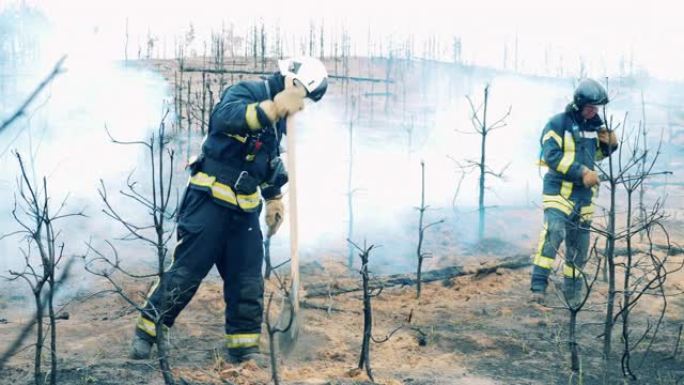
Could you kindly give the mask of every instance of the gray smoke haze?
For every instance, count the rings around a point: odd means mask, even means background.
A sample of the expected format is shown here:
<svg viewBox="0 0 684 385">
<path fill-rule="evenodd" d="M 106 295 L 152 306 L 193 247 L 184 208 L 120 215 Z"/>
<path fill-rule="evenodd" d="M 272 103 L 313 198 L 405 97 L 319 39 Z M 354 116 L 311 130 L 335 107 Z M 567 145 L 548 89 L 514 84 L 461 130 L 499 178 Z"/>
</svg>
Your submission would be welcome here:
<svg viewBox="0 0 684 385">
<path fill-rule="evenodd" d="M 88 55 L 86 46 L 66 45 L 54 41 L 54 30 L 61 27 L 52 25 L 34 9 L 19 7 L 1 10 L 2 28 L 0 71 L 0 101 L 0 118 L 5 119 L 47 74 L 62 54 L 69 54 L 64 66 L 67 71 L 58 76 L 29 108 L 26 115 L 0 135 L 0 235 L 20 230 L 11 213 L 16 196 L 19 168 L 13 151 L 19 152 L 27 165 L 33 184 L 41 184 L 42 176 L 46 177 L 53 211 L 67 198 L 64 214 L 82 211 L 89 217 L 64 219 L 56 223 L 56 228 L 61 231 L 60 242 L 65 242 L 64 255 L 83 255 L 87 241 L 102 242 L 125 234 L 122 228 L 100 214 L 101 206 L 96 190 L 101 178 L 105 181 L 115 204 L 133 220 L 143 220 L 145 213 L 118 197 L 118 191 L 125 186 L 126 177 L 134 168 L 139 170 L 134 176 L 140 179 L 145 177 L 146 154 L 139 148 L 112 144 L 104 131 L 105 123 L 116 138 L 127 141 L 146 139 L 159 123 L 169 88 L 161 76 L 142 68 L 126 67 L 117 62 Z M 0 274 L 5 276 L 8 270 L 21 270 L 24 264 L 21 249 L 26 250 L 26 243 L 21 236 L 11 236 L 0 240 Z M 71 273 L 80 278 L 70 281 L 77 287 L 91 280 L 77 263 Z M 54 46 L 64 49 L 55 53 Z M 136 255 L 130 251 L 123 255 Z"/>
<path fill-rule="evenodd" d="M 487 139 L 487 159 L 492 168 L 498 170 L 509 164 L 503 180 L 488 178 L 486 204 L 493 207 L 488 212 L 488 237 L 511 243 L 514 247 L 509 252 L 514 253 L 517 247 L 527 250 L 534 248 L 541 221 L 541 190 L 544 171 L 537 164 L 540 148 L 539 142 L 542 129 L 551 116 L 562 111 L 571 99 L 575 80 L 541 78 L 484 70 L 477 70 L 432 63 L 425 72 L 418 65 L 413 72 L 430 74 L 421 80 L 427 84 L 425 102 L 429 109 L 421 105 L 409 105 L 404 113 L 419 116 L 409 147 L 408 134 L 392 113 L 385 117 L 379 111 L 371 124 L 368 113 L 353 122 L 354 163 L 353 168 L 355 242 L 367 241 L 384 246 L 374 252 L 375 262 L 386 271 L 405 271 L 414 265 L 418 215 L 415 209 L 420 203 L 420 159 L 426 162 L 427 204 L 434 209 L 426 214 L 428 223 L 444 217 L 446 223 L 426 235 L 429 249 L 438 257 L 458 253 L 476 241 L 478 178 L 476 171 L 466 176 L 452 208 L 452 202 L 460 177 L 450 157 L 461 159 L 479 159 L 480 139 L 479 135 L 465 135 L 455 131 L 471 131 L 470 108 L 465 96 L 469 94 L 476 104 L 482 102 L 484 85 L 490 84 L 489 119 L 497 119 L 513 106 L 505 127 L 493 132 Z M 299 117 L 297 127 L 300 133 L 299 161 L 301 251 L 312 256 L 324 249 L 329 254 L 340 255 L 345 243 L 347 220 L 348 127 L 340 102 L 327 100 Z M 632 111 L 625 128 L 634 132 L 641 117 L 641 89 L 652 104 L 647 105 L 650 143 L 656 144 L 664 127 L 664 110 L 657 105 L 659 100 L 675 98 L 662 83 L 635 82 L 613 81 L 609 86 L 613 101 L 608 109 L 616 121 L 621 121 L 626 111 Z M 281 247 L 281 255 L 287 255 L 286 238 L 281 236 L 274 244 Z M 517 210 L 538 208 L 538 218 Z M 660 164 L 665 167 L 665 160 L 672 149 L 664 148 Z"/>
<path fill-rule="evenodd" d="M 548 118 L 564 109 L 573 91 L 573 79 L 522 75 L 506 71 L 425 61 L 414 63 L 410 72 L 417 85 L 405 110 L 395 100 L 386 116 L 379 101 L 372 121 L 366 108 L 353 123 L 354 241 L 379 244 L 372 261 L 386 271 L 413 270 L 420 185 L 420 159 L 426 161 L 427 202 L 432 208 L 425 221 L 447 220 L 444 225 L 427 235 L 428 247 L 437 257 L 456 253 L 476 239 L 477 174 L 472 174 L 464 179 L 455 207 L 451 207 L 459 176 L 450 157 L 461 160 L 479 157 L 479 136 L 456 133 L 471 130 L 466 94 L 479 104 L 485 84 L 491 84 L 489 117 L 498 118 L 512 105 L 506 127 L 492 133 L 488 140 L 488 160 L 495 170 L 508 165 L 505 181 L 490 180 L 486 204 L 497 207 L 490 210 L 489 235 L 518 244 L 533 247 L 541 218 L 527 218 L 513 230 L 511 224 L 521 220 L 517 208 L 539 206 L 542 171 L 535 165 L 539 154 L 539 135 Z M 14 31 L 33 31 L 21 46 L 26 50 L 1 63 L 2 78 L 0 116 L 6 116 L 64 53 L 68 53 L 67 72 L 59 77 L 33 106 L 28 119 L 24 119 L 0 136 L 0 213 L 2 234 L 16 228 L 10 218 L 17 168 L 9 149 L 36 153 L 33 168 L 36 176 L 46 175 L 56 201 L 70 193 L 69 209 L 85 209 L 90 217 L 65 224 L 64 235 L 70 253 L 82 253 L 84 242 L 93 237 L 98 241 L 123 234 L 122 229 L 102 216 L 96 190 L 99 179 L 105 179 L 113 194 L 124 186 L 125 179 L 131 169 L 138 169 L 143 179 L 146 169 L 145 154 L 139 150 L 110 144 L 103 128 L 106 122 L 113 135 L 122 140 L 144 140 L 158 123 L 170 95 L 168 84 L 160 75 L 138 67 L 121 65 L 121 61 L 121 36 L 103 25 L 66 27 L 33 16 Z M 347 228 L 348 119 L 342 98 L 331 96 L 297 116 L 300 214 L 300 249 L 306 261 L 328 255 L 345 261 Z M 664 126 L 667 112 L 660 105 L 682 101 L 673 84 L 627 78 L 611 82 L 611 113 L 621 118 L 627 110 L 639 115 L 642 89 L 649 104 L 647 110 L 654 138 Z M 0 240 L 0 272 L 21 263 L 16 238 Z M 275 262 L 288 259 L 288 229 L 286 223 L 272 244 Z M 130 263 L 148 259 L 141 247 L 131 246 L 121 255 Z M 146 213 L 120 201 L 127 214 L 142 220 Z M 170 34 L 157 37 L 170 43 L 180 32 L 170 27 Z M 600 78 L 603 74 L 598 65 L 588 75 Z M 68 40 L 76 31 L 85 35 L 79 40 Z M 181 185 L 186 176 L 179 170 L 176 179 Z M 672 149 L 666 146 L 664 155 L 672 157 Z M 131 46 L 140 46 L 140 33 Z M 409 137 L 408 120 L 415 125 Z"/>
</svg>

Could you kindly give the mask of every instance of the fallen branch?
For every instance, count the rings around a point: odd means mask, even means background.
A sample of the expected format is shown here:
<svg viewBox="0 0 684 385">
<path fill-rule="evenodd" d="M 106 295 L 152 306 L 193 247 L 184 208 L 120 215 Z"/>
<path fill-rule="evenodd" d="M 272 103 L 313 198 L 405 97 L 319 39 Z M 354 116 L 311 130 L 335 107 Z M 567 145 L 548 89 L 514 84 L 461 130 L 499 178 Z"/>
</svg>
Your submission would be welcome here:
<svg viewBox="0 0 684 385">
<path fill-rule="evenodd" d="M 354 314 L 360 314 L 360 312 L 351 310 L 347 310 L 333 307 L 330 307 L 325 305 L 321 305 L 305 301 L 300 302 L 300 307 L 304 309 L 321 310 L 327 312 L 346 312 Z"/>
<path fill-rule="evenodd" d="M 472 275 L 479 277 L 496 272 L 499 269 L 511 269 L 511 270 L 529 267 L 531 263 L 529 255 L 524 255 L 520 254 L 515 256 L 502 259 L 496 262 L 473 270 L 464 268 L 463 266 L 453 266 L 441 269 L 432 270 L 422 273 L 421 282 L 433 282 L 463 276 Z M 331 290 L 328 283 L 322 284 L 314 284 L 310 285 L 305 288 L 306 298 L 339 295 L 354 292 L 362 291 L 363 288 L 354 283 L 338 285 L 335 290 Z M 382 287 L 403 286 L 415 285 L 417 282 L 416 274 L 396 274 L 387 276 L 374 278 L 371 289 L 377 289 Z"/>
<path fill-rule="evenodd" d="M 479 278 L 490 274 L 495 273 L 500 269 L 506 269 L 513 270 L 525 268 L 531 266 L 530 257 L 527 255 L 515 255 L 517 256 L 510 257 L 500 260 L 493 264 L 489 265 L 483 266 L 475 270 L 473 274 L 474 276 Z"/>
<path fill-rule="evenodd" d="M 675 246 L 671 246 L 669 247 L 665 245 L 654 244 L 653 248 L 663 251 L 667 251 L 667 256 L 675 256 L 679 255 L 684 254 L 684 248 Z M 628 248 L 614 248 L 614 256 L 628 256 Z M 631 253 L 632 255 L 637 254 L 650 254 L 652 251 L 644 249 L 632 248 Z"/>
</svg>

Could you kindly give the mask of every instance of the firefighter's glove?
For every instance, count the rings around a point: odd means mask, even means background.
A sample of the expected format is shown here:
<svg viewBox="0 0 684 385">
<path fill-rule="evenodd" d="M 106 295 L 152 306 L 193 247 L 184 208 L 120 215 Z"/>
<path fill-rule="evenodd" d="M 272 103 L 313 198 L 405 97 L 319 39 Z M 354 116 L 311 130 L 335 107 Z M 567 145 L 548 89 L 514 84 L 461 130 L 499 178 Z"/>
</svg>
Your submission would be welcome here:
<svg viewBox="0 0 684 385">
<path fill-rule="evenodd" d="M 267 237 L 273 236 L 278 230 L 282 223 L 284 219 L 284 206 L 282 200 L 282 194 L 271 199 L 266 201 L 265 215 L 265 219 L 268 229 L 267 233 Z"/>
<path fill-rule="evenodd" d="M 613 147 L 617 146 L 618 145 L 618 141 L 616 135 L 614 131 L 609 131 L 606 129 L 604 129 L 599 131 L 598 135 L 599 139 L 599 141 L 603 143 L 608 144 Z"/>
<path fill-rule="evenodd" d="M 294 114 L 304 108 L 304 99 L 306 95 L 304 90 L 296 87 L 292 87 L 284 90 L 278 93 L 273 100 L 278 118 L 281 119 Z"/>
<path fill-rule="evenodd" d="M 585 187 L 589 188 L 600 184 L 600 180 L 596 171 L 591 170 L 587 167 L 583 167 L 582 172 L 582 181 Z"/>
</svg>

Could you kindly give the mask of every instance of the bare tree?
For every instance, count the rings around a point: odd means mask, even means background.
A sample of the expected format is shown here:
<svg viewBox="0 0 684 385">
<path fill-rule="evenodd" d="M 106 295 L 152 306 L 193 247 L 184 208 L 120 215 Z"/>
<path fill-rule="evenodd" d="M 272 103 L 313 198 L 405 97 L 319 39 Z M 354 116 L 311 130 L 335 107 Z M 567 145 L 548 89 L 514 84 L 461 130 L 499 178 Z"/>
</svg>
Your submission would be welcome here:
<svg viewBox="0 0 684 385">
<path fill-rule="evenodd" d="M 411 325 L 412 320 L 413 310 L 411 310 L 408 316 L 402 325 L 398 326 L 382 338 L 375 338 L 373 335 L 373 319 L 372 298 L 379 296 L 382 292 L 385 286 L 379 285 L 371 286 L 371 279 L 368 265 L 370 253 L 375 248 L 375 245 L 366 246 L 365 240 L 363 248 L 348 239 L 347 241 L 354 246 L 359 253 L 362 265 L 359 272 L 362 277 L 363 306 L 364 326 L 361 350 L 357 369 L 365 369 L 368 378 L 375 383 L 372 372 L 370 354 L 370 343 L 383 343 L 388 341 L 394 334 L 403 329 L 409 329 L 416 332 L 419 345 L 423 346 L 427 343 L 426 340 L 427 335 L 418 327 Z M 329 292 L 329 296 L 333 294 Z"/>
<path fill-rule="evenodd" d="M 616 185 L 626 193 L 626 225 L 614 238 L 623 240 L 626 244 L 625 261 L 620 265 L 623 269 L 622 296 L 618 313 L 612 317 L 614 324 L 620 316 L 622 323 L 622 335 L 623 349 L 621 363 L 623 375 L 633 380 L 637 380 L 631 364 L 632 351 L 645 339 L 651 330 L 646 330 L 643 336 L 633 343 L 630 318 L 633 309 L 644 295 L 654 298 L 660 297 L 663 301 L 661 316 L 655 324 L 651 341 L 656 338 L 667 304 L 664 283 L 669 275 L 681 269 L 681 265 L 672 266 L 669 251 L 662 258 L 653 252 L 652 233 L 657 229 L 662 229 L 668 241 L 666 248 L 670 249 L 669 237 L 665 228 L 661 222 L 665 217 L 661 202 L 657 201 L 649 212 L 646 212 L 643 201 L 643 188 L 648 178 L 668 172 L 655 172 L 653 169 L 659 157 L 662 140 L 650 157 L 646 139 L 645 126 L 641 122 L 636 133 L 630 137 L 624 129 L 617 161 L 618 165 Z M 644 253 L 635 251 L 633 239 L 635 235 L 645 233 L 648 240 L 648 251 Z M 634 194 L 639 193 L 639 204 L 635 217 Z"/>
<path fill-rule="evenodd" d="M 648 159 L 648 142 L 647 137 L 648 133 L 646 117 L 645 103 L 643 90 L 641 90 L 641 101 L 642 119 L 640 123 L 643 137 L 642 145 L 644 149 L 644 155 L 642 159 L 640 172 L 642 173 L 646 170 Z M 646 215 L 646 208 L 644 202 L 645 194 L 644 183 L 640 183 L 639 188 L 639 213 L 641 221 L 645 221 Z M 640 241 L 643 242 L 644 240 L 644 232 L 640 232 Z"/>
<path fill-rule="evenodd" d="M 417 209 L 419 212 L 418 237 L 417 252 L 416 250 L 417 261 L 416 288 L 417 290 L 416 297 L 420 299 L 421 291 L 421 276 L 423 263 L 425 259 L 430 257 L 430 254 L 422 251 L 422 249 L 425 231 L 429 228 L 444 222 L 444 219 L 424 225 L 423 226 L 424 213 L 429 208 L 425 204 L 425 163 L 421 159 L 421 204 Z"/>
<path fill-rule="evenodd" d="M 200 133 L 203 137 L 208 130 L 208 126 L 207 117 L 209 115 L 209 111 L 214 107 L 211 105 L 207 106 L 207 98 L 208 90 L 210 90 L 210 80 L 208 77 L 206 72 L 202 72 L 202 83 L 201 94 L 196 95 L 201 97 L 201 102 L 199 107 L 200 111 Z"/>
<path fill-rule="evenodd" d="M 606 183 L 610 196 L 609 205 L 606 211 L 605 226 L 592 226 L 592 231 L 602 235 L 606 240 L 604 255 L 607 265 L 608 290 L 603 335 L 603 353 L 604 379 L 609 376 L 612 348 L 613 330 L 619 316 L 622 322 L 623 353 L 621 363 L 624 376 L 636 379 L 630 364 L 631 352 L 645 337 L 649 330 L 635 344 L 631 344 L 630 315 L 638 300 L 645 294 L 653 295 L 662 290 L 666 277 L 674 271 L 667 267 L 667 257 L 664 262 L 650 251 L 639 258 L 633 250 L 633 236 L 645 231 L 650 241 L 649 231 L 659 225 L 664 216 L 660 202 L 656 202 L 651 212 L 644 216 L 640 213 L 634 221 L 634 195 L 643 185 L 646 179 L 657 175 L 670 173 L 652 171 L 660 153 L 660 144 L 653 154 L 648 149 L 644 140 L 642 123 L 634 135 L 626 129 L 627 113 L 621 122 L 615 122 L 612 117 L 608 118 L 604 107 L 603 116 L 607 131 L 612 132 L 623 126 L 617 156 L 609 157 L 607 167 L 597 163 L 596 167 L 600 174 L 600 179 Z M 626 196 L 626 224 L 622 227 L 617 226 L 618 192 L 624 192 Z M 620 263 L 615 262 L 617 241 L 626 242 L 626 259 Z M 617 267 L 623 268 L 622 290 L 617 289 Z M 618 294 L 622 294 L 617 314 L 615 312 L 616 298 Z M 653 341 L 658 328 L 653 331 Z M 667 298 L 663 293 L 662 298 Z"/>
<path fill-rule="evenodd" d="M 257 69 L 258 59 L 258 41 L 259 43 L 258 34 L 258 27 L 256 23 L 255 23 L 252 28 L 253 31 L 252 36 L 252 45 L 253 67 Z"/>
<path fill-rule="evenodd" d="M 144 147 L 148 153 L 150 164 L 150 183 L 144 186 L 151 191 L 148 195 L 140 190 L 137 182 L 130 175 L 127 181 L 127 190 L 119 191 L 123 196 L 138 204 L 150 214 L 152 224 L 138 225 L 125 218 L 113 205 L 108 194 L 104 181 L 102 181 L 98 192 L 105 206 L 103 213 L 123 226 L 128 234 L 124 239 L 139 241 L 154 248 L 157 260 L 157 271 L 149 274 L 135 274 L 124 268 L 115 246 L 111 242 L 106 241 L 111 251 L 110 257 L 89 243 L 88 250 L 96 255 L 88 260 L 86 255 L 86 271 L 105 279 L 113 288 L 114 292 L 139 311 L 143 311 L 143 306 L 139 305 L 132 295 L 126 292 L 118 279 L 118 275 L 135 279 L 144 279 L 155 277 L 159 283 L 159 290 L 166 292 L 165 268 L 167 264 L 168 245 L 173 235 L 172 219 L 176 216 L 177 207 L 172 204 L 174 151 L 168 147 L 169 139 L 166 134 L 165 123 L 168 111 L 166 111 L 161 120 L 157 132 L 152 134 L 148 141 L 139 141 L 127 142 L 116 140 L 106 131 L 114 143 L 125 145 L 139 145 Z M 168 360 L 168 346 L 167 331 L 162 321 L 169 306 L 174 299 L 161 296 L 162 300 L 152 311 L 155 325 L 158 359 L 164 382 L 168 385 L 176 384 Z"/>
<path fill-rule="evenodd" d="M 189 76 L 187 84 L 187 100 L 186 107 L 187 127 L 186 160 L 188 163 L 192 155 L 191 140 L 192 142 L 192 130 L 193 118 L 194 112 L 192 102 L 192 76 Z"/>
<path fill-rule="evenodd" d="M 51 83 L 56 76 L 64 72 L 62 66 L 67 56 L 63 56 L 55 65 L 52 70 L 44 80 L 37 86 L 12 115 L 1 123 L 0 124 L 0 134 L 15 121 L 26 114 L 26 111 L 28 107 L 49 83 Z"/>
<path fill-rule="evenodd" d="M 285 319 L 281 319 L 275 324 L 271 322 L 271 309 L 274 293 L 270 292 L 266 308 L 265 322 L 269 338 L 269 351 L 271 366 L 271 378 L 275 385 L 279 385 L 278 362 L 277 357 L 278 353 L 275 336 L 276 333 L 287 333 L 292 326 L 294 319 L 294 303 L 288 300 L 290 295 L 285 282 L 281 279 L 276 270 L 279 267 L 289 262 L 289 260 L 278 266 L 275 267 L 272 272 L 276 279 L 282 299 L 281 304 L 289 306 L 289 311 L 281 312 L 288 315 Z"/>
<path fill-rule="evenodd" d="M 356 110 L 356 97 L 352 95 L 351 106 L 351 111 L 348 123 L 349 140 L 348 143 L 348 169 L 347 192 L 348 220 L 348 224 L 347 239 L 353 239 L 354 225 L 353 196 L 356 191 L 353 187 L 353 162 L 354 158 L 353 153 L 353 116 Z M 348 245 L 348 258 L 347 265 L 351 270 L 353 264 L 354 247 L 350 242 Z"/>
<path fill-rule="evenodd" d="M 212 33 L 211 40 L 211 55 L 213 60 L 212 65 L 213 63 L 215 69 L 223 69 L 223 64 L 225 60 L 225 52 L 226 50 L 224 37 L 222 33 Z"/>
<path fill-rule="evenodd" d="M 616 170 L 614 166 L 616 163 L 611 155 L 608 159 L 608 164 L 607 169 L 602 168 L 600 164 L 595 165 L 600 173 L 600 178 L 607 184 L 610 196 L 609 203 L 606 214 L 606 219 L 607 223 L 605 229 L 597 229 L 594 225 L 593 230 L 604 236 L 606 240 L 604 254 L 607 270 L 608 291 L 606 303 L 606 310 L 603 335 L 603 352 L 604 378 L 608 375 L 610 359 L 612 347 L 612 336 L 614 324 L 614 313 L 616 290 L 615 246 L 618 237 L 616 231 L 616 215 L 618 178 L 623 170 Z M 623 127 L 628 115 L 626 112 L 622 122 L 614 122 L 613 117 L 607 118 L 606 109 L 604 105 L 603 112 L 603 119 L 606 124 L 606 128 L 609 132 L 613 132 L 623 125 Z M 620 149 L 618 155 L 619 158 L 623 149 Z"/>
<path fill-rule="evenodd" d="M 36 336 L 34 366 L 34 384 L 39 385 L 44 383 L 45 377 L 42 372 L 42 354 L 45 340 L 43 319 L 45 308 L 48 312 L 50 339 L 50 384 L 57 384 L 57 355 L 56 314 L 54 304 L 54 299 L 58 283 L 66 277 L 67 269 L 61 279 L 56 280 L 56 273 L 58 266 L 63 259 L 64 244 L 57 244 L 61 232 L 55 229 L 54 225 L 56 221 L 73 216 L 84 216 L 80 213 L 62 214 L 66 204 L 66 197 L 55 210 L 51 207 L 47 179 L 43 176 L 41 189 L 32 184 L 21 156 L 19 152 L 15 153 L 20 169 L 21 175 L 17 182 L 21 203 L 17 203 L 17 199 L 15 195 L 15 205 L 12 211 L 13 218 L 23 229 L 7 235 L 23 235 L 27 245 L 26 249 L 22 249 L 25 264 L 22 272 L 9 270 L 10 280 L 22 279 L 30 286 L 36 306 Z M 19 337 L 17 347 L 26 336 Z M 10 348 L 7 354 L 12 354 L 14 348 Z M 1 363 L 8 357 L 3 356 Z"/>
<path fill-rule="evenodd" d="M 158 37 L 153 35 L 150 30 L 149 27 L 147 33 L 146 46 L 147 50 L 146 51 L 146 59 L 149 60 L 153 58 L 153 54 L 154 48 L 159 39 Z"/>
<path fill-rule="evenodd" d="M 322 61 L 323 60 L 325 56 L 325 44 L 324 25 L 324 21 L 321 21 L 319 33 L 320 48 L 319 49 L 319 57 Z"/>
<path fill-rule="evenodd" d="M 358 365 L 358 369 L 365 369 L 370 380 L 374 382 L 371 366 L 370 357 L 370 343 L 372 339 L 372 328 L 373 324 L 372 307 L 372 298 L 380 295 L 383 289 L 382 287 L 374 289 L 370 289 L 370 273 L 368 268 L 369 256 L 375 245 L 366 246 L 365 241 L 363 249 L 350 240 L 346 240 L 350 243 L 359 251 L 359 255 L 362 264 L 359 272 L 362 277 L 364 327 L 361 351 Z"/>
<path fill-rule="evenodd" d="M 192 91 L 192 85 L 193 75 L 190 73 L 187 85 L 187 99 L 184 104 L 180 99 L 175 105 L 184 106 L 185 114 L 188 120 L 187 127 L 187 159 L 189 159 L 192 152 L 192 130 L 199 131 L 201 135 L 205 135 L 208 127 L 208 122 L 211 109 L 213 105 L 213 92 L 211 88 L 212 79 L 211 70 L 207 65 L 205 54 L 203 67 L 198 69 L 185 67 L 183 72 L 200 72 L 201 87 Z"/>
<path fill-rule="evenodd" d="M 279 24 L 276 24 L 275 31 L 275 32 L 274 55 L 276 59 L 282 59 L 283 57 L 283 42 L 281 28 Z"/>
<path fill-rule="evenodd" d="M 266 61 L 266 35 L 265 26 L 263 20 L 262 20 L 260 24 L 260 50 L 261 72 L 265 71 Z"/>
<path fill-rule="evenodd" d="M 563 299 L 569 314 L 568 328 L 569 330 L 569 340 L 568 342 L 571 355 L 571 370 L 576 373 L 579 373 L 581 369 L 580 360 L 579 345 L 577 341 L 577 320 L 579 312 L 583 309 L 590 295 L 599 275 L 601 264 L 601 260 L 597 253 L 595 241 L 591 254 L 595 255 L 597 261 L 596 265 L 596 269 L 590 281 L 585 274 L 582 274 L 582 280 L 584 289 L 580 294 L 580 298 L 576 298 L 570 299 L 564 294 Z"/>
<path fill-rule="evenodd" d="M 456 64 L 461 64 L 462 62 L 462 41 L 461 37 L 453 36 L 452 39 L 452 53 L 453 63 Z M 504 64 L 506 60 L 504 57 Z M 504 70 L 505 68 L 505 63 L 504 65 Z"/>
<path fill-rule="evenodd" d="M 387 114 L 389 110 L 389 105 L 390 99 L 392 95 L 390 91 L 390 83 L 392 71 L 395 66 L 395 61 L 394 57 L 393 52 L 390 51 L 388 57 L 386 61 L 385 72 L 385 98 L 384 113 Z"/>
<path fill-rule="evenodd" d="M 124 49 L 124 60 L 127 65 L 128 62 L 128 54 L 129 34 L 129 21 L 128 17 L 126 17 L 125 22 L 125 28 Z"/>
<path fill-rule="evenodd" d="M 481 140 L 479 161 L 475 160 L 466 160 L 464 165 L 460 167 L 468 172 L 475 170 L 479 170 L 479 187 L 478 210 L 479 214 L 478 231 L 478 237 L 481 241 L 484 237 L 485 225 L 485 199 L 486 175 L 501 179 L 508 165 L 497 172 L 487 165 L 486 160 L 486 143 L 487 137 L 491 132 L 507 125 L 505 121 L 510 115 L 512 107 L 510 105 L 507 112 L 493 123 L 488 124 L 489 92 L 489 83 L 484 87 L 484 98 L 482 104 L 476 107 L 471 98 L 466 96 L 471 109 L 471 120 L 475 133 L 480 135 Z M 472 132 L 464 132 L 462 133 L 472 134 Z"/>
<path fill-rule="evenodd" d="M 315 38 L 315 24 L 312 18 L 309 23 L 308 47 L 308 55 L 312 57 L 314 56 Z"/>
<path fill-rule="evenodd" d="M 626 239 L 627 255 L 624 267 L 623 296 L 622 309 L 622 335 L 624 346 L 622 362 L 623 375 L 636 379 L 630 368 L 630 337 L 629 328 L 630 324 L 629 320 L 632 295 L 631 281 L 633 270 L 637 267 L 634 263 L 634 256 L 632 252 L 632 241 L 634 230 L 632 222 L 633 206 L 633 193 L 641 186 L 651 170 L 657 158 L 658 150 L 650 166 L 645 164 L 648 155 L 646 143 L 642 143 L 641 147 L 639 141 L 641 139 L 637 133 L 636 144 L 629 155 L 631 160 L 638 162 L 639 171 L 637 176 L 627 178 L 623 175 L 620 181 L 627 194 L 626 231 L 625 237 Z M 646 221 L 645 216 L 640 219 Z M 643 205 L 643 200 L 639 202 Z M 617 160 L 621 160 L 620 156 Z"/>
<path fill-rule="evenodd" d="M 622 269 L 622 287 L 619 291 L 613 284 L 613 292 L 609 291 L 609 300 L 612 293 L 614 303 L 615 298 L 619 298 L 617 312 L 611 313 L 611 319 L 604 321 L 604 329 L 609 326 L 611 333 L 615 325 L 621 324 L 622 353 L 620 362 L 623 375 L 631 381 L 636 381 L 637 377 L 631 362 L 633 354 L 642 343 L 648 341 L 647 347 L 641 353 L 641 367 L 649 354 L 659 332 L 671 294 L 667 294 L 665 284 L 668 277 L 684 268 L 684 260 L 676 261 L 671 257 L 678 254 L 670 242 L 670 238 L 663 222 L 664 216 L 661 202 L 656 202 L 644 222 L 634 220 L 635 214 L 630 195 L 636 190 L 636 185 L 631 185 L 627 191 L 626 225 L 615 232 L 614 236 L 615 241 L 625 242 L 626 246 L 624 250 L 613 249 L 612 257 L 615 258 L 619 255 L 625 257 L 620 263 L 613 263 L 614 267 Z M 639 302 L 643 298 L 662 301 L 662 306 L 655 322 L 647 321 L 647 326 L 640 336 L 634 337 L 635 333 L 632 327 L 633 312 Z M 606 345 L 607 340 L 613 341 L 611 337 L 603 333 L 604 349 L 604 380 L 609 377 L 611 357 L 611 345 Z M 646 249 L 638 249 L 634 247 L 632 239 L 641 231 L 646 232 L 647 245 Z M 652 235 L 658 230 L 663 233 L 666 240 L 666 245 L 656 245 Z M 651 174 L 625 178 L 618 184 L 623 185 L 635 180 L 642 180 Z M 609 275 L 609 286 L 617 278 L 616 275 Z M 604 230 L 600 230 L 604 236 L 609 236 Z"/>
<path fill-rule="evenodd" d="M 59 289 L 69 278 L 72 265 L 73 265 L 74 259 L 68 259 L 64 267 L 60 278 L 55 281 L 55 292 L 50 293 L 49 291 L 45 293 L 40 301 L 42 308 L 37 309 L 36 313 L 31 322 L 27 323 L 21 330 L 19 334 L 0 357 L 0 370 L 4 368 L 9 359 L 16 353 L 24 342 L 29 336 L 30 332 L 35 324 L 41 323 L 45 308 L 49 302 L 47 297 L 50 295 L 56 295 Z"/>
<path fill-rule="evenodd" d="M 581 369 L 580 348 L 578 340 L 577 325 L 578 314 L 583 310 L 593 290 L 594 286 L 598 279 L 601 268 L 601 258 L 596 246 L 598 239 L 597 237 L 590 251 L 590 256 L 594 256 L 593 260 L 596 260 L 596 270 L 589 279 L 585 273 L 580 273 L 582 280 L 582 289 L 579 293 L 573 292 L 573 296 L 569 296 L 567 291 L 556 291 L 561 301 L 562 306 L 551 306 L 545 305 L 546 308 L 568 310 L 569 316 L 567 325 L 568 329 L 568 337 L 567 342 L 570 354 L 570 367 L 573 373 L 573 378 L 577 378 L 577 383 L 583 383 L 583 373 Z"/>
<path fill-rule="evenodd" d="M 451 203 L 454 213 L 458 214 L 457 203 L 457 199 L 460 193 L 464 181 L 466 177 L 473 169 L 472 167 L 468 168 L 469 167 L 463 165 L 460 161 L 452 156 L 448 155 L 447 157 L 453 161 L 456 167 L 458 178 L 452 198 Z"/>
<path fill-rule="evenodd" d="M 649 252 L 639 259 L 633 252 L 631 242 L 632 235 L 630 229 L 627 238 L 627 257 L 624 267 L 624 279 L 622 297 L 618 312 L 614 317 L 613 322 L 617 322 L 618 318 L 621 318 L 622 324 L 621 336 L 623 345 L 621 361 L 621 368 L 624 376 L 632 380 L 638 380 L 631 363 L 632 354 L 642 342 L 651 334 L 650 342 L 643 357 L 642 362 L 647 356 L 660 328 L 667 308 L 667 296 L 665 292 L 665 282 L 668 276 L 682 268 L 681 264 L 675 268 L 671 268 L 671 263 L 669 253 L 665 252 L 663 258 L 654 251 L 652 235 L 656 228 L 660 228 L 666 233 L 664 226 L 659 222 L 661 218 L 651 217 L 646 229 L 649 246 Z M 632 320 L 632 311 L 636 306 L 639 300 L 645 296 L 659 298 L 664 302 L 654 327 L 647 327 L 641 337 L 633 339 Z M 657 206 L 652 213 L 655 216 L 659 215 Z"/>
</svg>

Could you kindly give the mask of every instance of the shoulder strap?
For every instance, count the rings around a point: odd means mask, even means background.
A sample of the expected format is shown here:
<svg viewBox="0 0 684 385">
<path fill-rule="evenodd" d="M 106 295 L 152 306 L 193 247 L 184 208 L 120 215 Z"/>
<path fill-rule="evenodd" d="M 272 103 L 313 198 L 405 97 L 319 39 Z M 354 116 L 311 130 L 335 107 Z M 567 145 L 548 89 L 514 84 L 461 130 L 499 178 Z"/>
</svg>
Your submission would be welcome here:
<svg viewBox="0 0 684 385">
<path fill-rule="evenodd" d="M 271 90 L 270 91 L 270 86 L 267 80 L 264 80 L 264 83 L 266 90 L 268 98 L 268 99 L 272 99 Z"/>
</svg>

